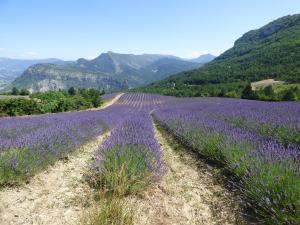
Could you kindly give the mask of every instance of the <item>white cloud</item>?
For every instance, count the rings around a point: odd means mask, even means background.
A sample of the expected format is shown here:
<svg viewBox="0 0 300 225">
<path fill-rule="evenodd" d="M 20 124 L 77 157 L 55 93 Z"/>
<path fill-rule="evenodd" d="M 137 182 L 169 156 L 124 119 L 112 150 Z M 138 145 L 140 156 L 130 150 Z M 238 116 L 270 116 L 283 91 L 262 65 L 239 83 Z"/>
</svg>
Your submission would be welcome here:
<svg viewBox="0 0 300 225">
<path fill-rule="evenodd" d="M 193 51 L 190 53 L 190 57 L 193 58 L 199 57 L 201 53 L 198 51 Z"/>
<path fill-rule="evenodd" d="M 25 55 L 31 57 L 35 57 L 41 55 L 37 52 L 33 51 L 32 51 L 25 52 Z"/>
<path fill-rule="evenodd" d="M 0 46 L 0 51 L 4 51 L 5 49 L 6 48 L 1 48 Z"/>
<path fill-rule="evenodd" d="M 199 57 L 200 55 L 207 54 L 207 52 L 205 51 L 201 51 L 193 50 L 195 51 L 188 52 L 183 56 L 184 58 L 191 59 Z"/>
<path fill-rule="evenodd" d="M 96 58 L 97 56 L 90 55 L 84 58 L 87 58 L 85 59 L 91 60 Z"/>
</svg>

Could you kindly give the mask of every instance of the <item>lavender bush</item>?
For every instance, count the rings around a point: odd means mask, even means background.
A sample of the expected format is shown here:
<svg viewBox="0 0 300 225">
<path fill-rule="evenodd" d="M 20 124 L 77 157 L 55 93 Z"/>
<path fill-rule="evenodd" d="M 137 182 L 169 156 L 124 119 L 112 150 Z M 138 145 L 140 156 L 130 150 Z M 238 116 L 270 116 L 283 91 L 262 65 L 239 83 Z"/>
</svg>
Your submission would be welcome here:
<svg viewBox="0 0 300 225">
<path fill-rule="evenodd" d="M 162 103 L 161 97 L 155 95 L 137 94 L 127 94 L 121 98 L 115 107 L 123 107 L 122 111 L 131 110 L 128 114 L 123 116 L 123 121 L 113 128 L 109 137 L 104 142 L 97 152 L 95 161 L 92 166 L 92 175 L 90 178 L 94 187 L 101 189 L 106 189 L 109 191 L 117 192 L 122 195 L 138 191 L 158 177 L 161 172 L 161 151 L 154 134 L 152 122 L 149 112 L 155 108 L 159 107 Z"/>
<path fill-rule="evenodd" d="M 112 129 L 120 124 L 130 115 L 134 112 L 147 112 L 154 107 L 160 104 L 159 97 L 155 95 L 135 94 L 137 95 L 128 94 L 121 97 L 119 101 L 114 105 L 103 110 L 62 113 L 33 116 L 7 118 L 0 118 L 0 185 L 20 183 L 36 172 L 46 167 L 57 159 L 62 158 L 68 153 L 76 149 L 87 141 L 99 135 L 106 129 Z"/>
<path fill-rule="evenodd" d="M 181 141 L 202 154 L 212 159 L 222 163 L 236 175 L 241 181 L 241 190 L 249 200 L 255 203 L 258 212 L 269 222 L 299 224 L 300 220 L 300 157 L 299 146 L 294 142 L 289 143 L 283 142 L 281 138 L 271 133 L 261 133 L 256 129 L 263 123 L 270 123 L 270 127 L 286 125 L 288 129 L 299 129 L 299 104 L 277 103 L 278 105 L 253 101 L 212 98 L 193 98 L 189 99 L 178 99 L 171 104 L 168 104 L 153 113 L 156 120 L 172 133 Z M 226 119 L 226 115 L 233 115 L 233 114 L 253 121 L 256 125 L 250 128 L 236 125 Z M 287 115 L 289 118 L 282 119 L 280 115 Z M 267 111 L 274 108 L 274 112 Z M 268 113 L 270 117 L 266 116 Z"/>
<path fill-rule="evenodd" d="M 21 182 L 40 169 L 45 168 L 48 164 L 52 163 L 57 159 L 62 158 L 70 151 L 74 150 L 87 141 L 103 132 L 103 120 L 100 113 L 96 111 L 88 111 L 84 112 L 52 114 L 37 116 L 14 118 L 1 118 L 0 123 L 0 185 L 17 183 Z"/>
</svg>

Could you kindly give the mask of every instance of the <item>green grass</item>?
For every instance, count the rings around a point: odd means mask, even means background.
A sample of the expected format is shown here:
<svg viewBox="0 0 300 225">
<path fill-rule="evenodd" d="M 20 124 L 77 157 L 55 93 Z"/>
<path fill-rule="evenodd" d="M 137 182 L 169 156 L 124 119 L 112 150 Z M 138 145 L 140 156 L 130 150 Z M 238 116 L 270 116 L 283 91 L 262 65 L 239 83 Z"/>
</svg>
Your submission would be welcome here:
<svg viewBox="0 0 300 225">
<path fill-rule="evenodd" d="M 109 199 L 102 199 L 102 200 L 98 202 L 99 206 L 99 208 L 91 212 L 86 214 L 83 218 L 81 222 L 82 225 L 133 225 L 134 219 L 134 214 L 132 210 L 121 199 L 117 198 L 111 198 Z"/>
<path fill-rule="evenodd" d="M 122 146 L 116 145 L 109 149 L 102 155 L 103 161 L 100 170 L 97 171 L 93 168 L 88 175 L 88 182 L 98 192 L 99 208 L 89 214 L 87 212 L 83 218 L 83 224 L 92 225 L 132 225 L 134 220 L 134 213 L 124 201 L 123 197 L 132 194 L 142 191 L 153 181 L 153 176 L 152 172 L 149 168 L 149 162 L 155 158 L 149 153 L 149 149 L 145 146 L 141 145 L 126 145 Z"/>
<path fill-rule="evenodd" d="M 126 145 L 124 146 L 114 146 L 106 151 L 103 156 L 103 164 L 100 171 L 96 173 L 92 172 L 92 174 L 90 177 L 90 182 L 94 188 L 111 193 L 122 195 L 120 196 L 138 192 L 139 190 L 143 190 L 145 187 L 151 183 L 153 177 L 152 173 L 149 168 L 148 160 L 152 158 L 147 147 L 140 145 Z"/>
<path fill-rule="evenodd" d="M 42 170 L 46 165 L 48 165 L 56 159 L 49 154 L 42 159 L 39 156 L 29 149 L 23 148 L 25 149 L 11 149 L 4 151 L 0 152 L 0 186 L 9 185 L 19 185 L 23 183 L 31 176 L 38 171 Z"/>
</svg>

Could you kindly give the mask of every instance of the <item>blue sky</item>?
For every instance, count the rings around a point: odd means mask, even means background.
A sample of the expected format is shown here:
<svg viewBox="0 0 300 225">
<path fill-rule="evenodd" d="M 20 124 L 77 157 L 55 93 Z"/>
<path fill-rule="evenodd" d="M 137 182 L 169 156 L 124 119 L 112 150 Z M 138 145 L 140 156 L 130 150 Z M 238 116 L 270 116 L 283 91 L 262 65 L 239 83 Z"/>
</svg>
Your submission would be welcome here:
<svg viewBox="0 0 300 225">
<path fill-rule="evenodd" d="M 18 58 L 44 58 L 53 57 L 65 59 L 76 59 L 80 57 L 91 58 L 95 57 L 102 52 L 113 51 L 123 53 L 154 53 L 171 54 L 188 58 L 196 57 L 201 54 L 210 53 L 217 55 L 232 47 L 235 40 L 244 33 L 252 29 L 258 28 L 275 19 L 290 14 L 300 13 L 300 0 L 0 0 L 0 25 L 1 29 L 0 42 L 0 56 Z"/>
</svg>

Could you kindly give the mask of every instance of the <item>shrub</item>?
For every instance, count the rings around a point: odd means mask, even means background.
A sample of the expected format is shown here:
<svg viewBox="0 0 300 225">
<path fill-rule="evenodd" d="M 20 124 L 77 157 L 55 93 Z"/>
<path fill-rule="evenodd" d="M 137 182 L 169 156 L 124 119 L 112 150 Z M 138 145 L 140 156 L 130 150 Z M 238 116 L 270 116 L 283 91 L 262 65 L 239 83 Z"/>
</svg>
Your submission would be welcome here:
<svg viewBox="0 0 300 225">
<path fill-rule="evenodd" d="M 2 116 L 12 116 L 27 115 L 38 114 L 43 113 L 43 110 L 40 104 L 33 100 L 21 99 L 7 99 L 3 100 L 0 100 L 0 111 Z"/>
<path fill-rule="evenodd" d="M 31 94 L 30 97 L 32 99 L 12 99 L 0 100 L 0 116 L 11 116 L 28 115 L 46 113 L 53 113 L 87 109 L 101 106 L 102 102 L 101 96 L 105 92 L 94 89 L 81 89 L 80 91 L 76 92 L 75 88 L 70 88 L 69 91 L 64 90 L 56 91 L 50 91 Z M 22 88 L 21 92 L 16 88 L 13 89 L 13 94 L 17 94 L 26 95 L 30 94 L 28 90 Z"/>
<path fill-rule="evenodd" d="M 284 95 L 282 99 L 284 101 L 296 101 L 297 99 L 296 93 L 295 93 L 293 89 L 289 89 Z"/>
<path fill-rule="evenodd" d="M 243 89 L 242 94 L 242 96 L 241 97 L 245 99 L 255 99 L 256 95 L 255 97 L 255 93 L 252 89 L 251 85 L 249 84 Z"/>
<path fill-rule="evenodd" d="M 73 87 L 72 87 L 68 89 L 68 93 L 71 95 L 75 95 L 76 93 L 76 89 Z"/>
<path fill-rule="evenodd" d="M 30 95 L 30 94 L 29 90 L 25 89 L 21 89 L 20 94 L 21 95 L 25 96 L 26 95 Z"/>
<path fill-rule="evenodd" d="M 19 90 L 15 87 L 13 87 L 12 90 L 12 95 L 19 95 Z"/>
<path fill-rule="evenodd" d="M 271 85 L 268 85 L 268 86 L 263 89 L 265 90 L 263 90 L 265 95 L 269 97 L 272 97 L 274 95 L 274 91 Z"/>
</svg>

